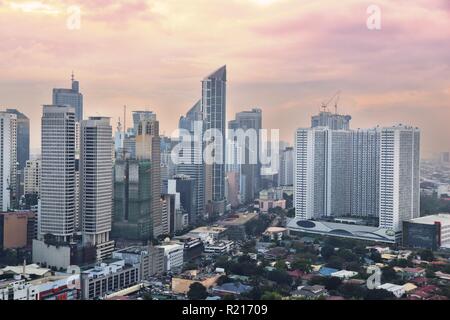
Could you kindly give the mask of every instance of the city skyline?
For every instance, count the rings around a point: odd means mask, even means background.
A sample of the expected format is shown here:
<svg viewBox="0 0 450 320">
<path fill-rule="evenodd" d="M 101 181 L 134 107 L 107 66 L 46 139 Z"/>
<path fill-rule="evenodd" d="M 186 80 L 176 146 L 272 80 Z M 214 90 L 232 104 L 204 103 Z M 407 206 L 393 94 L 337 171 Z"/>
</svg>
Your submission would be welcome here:
<svg viewBox="0 0 450 320">
<path fill-rule="evenodd" d="M 424 156 L 450 149 L 448 137 L 450 130 L 445 122 L 449 115 L 450 85 L 447 78 L 449 49 L 446 40 L 449 35 L 448 2 L 438 1 L 431 5 L 425 1 L 378 2 L 381 9 L 381 30 L 367 30 L 367 4 L 350 1 L 343 7 L 327 1 L 296 4 L 291 0 L 257 1 L 231 1 L 220 5 L 213 1 L 186 4 L 174 1 L 137 1 L 116 5 L 109 1 L 92 1 L 81 4 L 81 30 L 67 30 L 66 25 L 66 10 L 69 5 L 77 5 L 76 1 L 34 1 L 45 5 L 26 6 L 28 2 L 0 1 L 0 16 L 6 27 L 0 28 L 2 39 L 0 92 L 3 108 L 16 108 L 29 117 L 31 132 L 39 132 L 41 106 L 51 103 L 51 88 L 69 88 L 72 69 L 83 93 L 85 118 L 92 116 L 110 116 L 113 128 L 121 115 L 125 104 L 132 110 L 148 109 L 157 113 L 161 124 L 161 133 L 170 134 L 176 129 L 178 117 L 186 112 L 186 106 L 198 100 L 198 85 L 203 76 L 220 65 L 227 64 L 229 76 L 228 86 L 227 119 L 231 119 L 235 113 L 257 107 L 265 114 L 263 128 L 277 128 L 282 122 L 281 139 L 292 143 L 295 130 L 308 125 L 309 119 L 336 91 L 342 90 L 339 113 L 353 115 L 353 127 L 389 126 L 402 122 L 422 128 Z M 208 32 L 203 32 L 202 25 L 211 21 L 220 8 L 224 17 L 209 25 Z M 31 135 L 31 147 L 34 152 L 39 145 L 39 135 Z M 231 18 L 233 23 L 223 23 Z M 131 128 L 131 118 L 126 125 Z"/>
</svg>

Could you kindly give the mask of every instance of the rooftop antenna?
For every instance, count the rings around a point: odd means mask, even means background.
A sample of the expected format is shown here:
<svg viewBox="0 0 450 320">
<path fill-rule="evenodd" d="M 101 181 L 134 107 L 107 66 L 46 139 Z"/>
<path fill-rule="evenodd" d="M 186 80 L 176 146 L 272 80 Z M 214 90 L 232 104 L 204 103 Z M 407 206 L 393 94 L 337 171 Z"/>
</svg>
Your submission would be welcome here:
<svg viewBox="0 0 450 320">
<path fill-rule="evenodd" d="M 72 69 L 71 80 L 73 83 L 75 79 L 74 76 L 74 72 Z"/>
</svg>

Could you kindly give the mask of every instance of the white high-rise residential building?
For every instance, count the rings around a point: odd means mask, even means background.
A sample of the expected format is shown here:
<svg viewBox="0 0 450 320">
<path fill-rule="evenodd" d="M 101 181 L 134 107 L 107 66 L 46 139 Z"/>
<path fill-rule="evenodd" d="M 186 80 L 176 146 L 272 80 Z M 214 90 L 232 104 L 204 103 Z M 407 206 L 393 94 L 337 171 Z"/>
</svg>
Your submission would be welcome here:
<svg viewBox="0 0 450 320">
<path fill-rule="evenodd" d="M 12 203 L 11 202 L 13 196 L 16 188 L 16 172 L 17 152 L 16 133 L 17 115 L 5 112 L 0 112 L 0 189 L 0 208 L 2 211 L 6 211 L 11 208 Z"/>
<path fill-rule="evenodd" d="M 24 169 L 24 194 L 39 194 L 40 184 L 41 163 L 41 159 L 37 159 L 33 160 L 28 160 Z"/>
<path fill-rule="evenodd" d="M 290 147 L 288 147 L 282 150 L 281 149 L 280 160 L 279 181 L 279 185 L 282 186 L 291 186 L 293 185 L 294 177 L 294 148 Z"/>
<path fill-rule="evenodd" d="M 400 125 L 392 127 L 351 130 L 333 130 L 328 127 L 317 127 L 297 130 L 295 140 L 294 173 L 294 200 L 297 220 L 339 218 L 350 218 L 351 223 L 361 224 L 361 220 L 352 218 L 363 218 L 372 226 L 385 230 L 389 237 L 399 236 L 402 229 L 402 222 L 419 216 L 420 206 L 419 178 L 420 156 L 420 129 Z"/>
<path fill-rule="evenodd" d="M 110 234 L 112 227 L 112 207 L 113 187 L 112 183 L 113 177 L 113 166 L 111 148 L 112 128 L 110 124 L 110 119 L 105 117 L 91 117 L 87 120 L 82 120 L 80 128 L 80 211 L 82 224 L 81 227 L 84 245 L 91 245 L 97 247 L 97 261 L 106 258 L 112 253 L 114 246 L 114 242 L 110 240 Z"/>
<path fill-rule="evenodd" d="M 352 200 L 351 215 L 357 217 L 377 217 L 379 209 L 379 172 L 380 166 L 379 164 L 381 129 L 377 128 L 371 129 L 359 129 L 352 131 L 352 183 L 351 198 Z"/>
<path fill-rule="evenodd" d="M 53 105 L 44 105 L 43 107 L 41 144 L 42 148 L 41 171 L 41 182 L 40 197 L 41 201 L 40 210 L 40 233 L 41 238 L 46 234 L 50 234 L 63 241 L 70 240 L 74 233 L 75 229 L 75 111 L 74 107 Z"/>
<path fill-rule="evenodd" d="M 308 129 L 298 129 L 296 133 L 295 146 L 294 177 L 294 201 L 297 217 L 303 219 L 308 219 L 329 216 L 344 216 L 350 214 L 351 200 L 350 201 L 351 185 L 351 161 L 349 158 L 351 151 L 351 132 L 347 130 L 331 130 L 326 127 L 317 127 Z"/>
<path fill-rule="evenodd" d="M 419 181 L 420 167 L 420 130 L 417 128 L 400 125 L 383 129 L 381 131 L 380 170 L 379 213 L 379 220 L 380 226 L 392 230 L 396 232 L 401 231 L 403 221 L 419 217 L 420 211 L 420 185 Z"/>
</svg>

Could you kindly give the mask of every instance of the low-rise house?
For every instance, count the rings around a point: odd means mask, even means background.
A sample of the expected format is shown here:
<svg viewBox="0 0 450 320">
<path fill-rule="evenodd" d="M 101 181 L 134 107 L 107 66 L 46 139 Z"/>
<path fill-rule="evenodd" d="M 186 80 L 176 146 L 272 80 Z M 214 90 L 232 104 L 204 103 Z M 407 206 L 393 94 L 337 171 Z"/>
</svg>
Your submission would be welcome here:
<svg viewBox="0 0 450 320">
<path fill-rule="evenodd" d="M 440 271 L 436 272 L 435 271 L 435 276 L 441 279 L 446 280 L 450 280 L 450 274 L 444 273 Z"/>
<path fill-rule="evenodd" d="M 438 291 L 439 293 L 439 288 L 436 286 L 432 285 L 428 285 L 428 286 L 423 287 L 412 292 L 409 296 L 410 299 L 421 300 L 434 300 L 433 297 L 437 296 Z"/>
<path fill-rule="evenodd" d="M 286 273 L 294 279 L 298 279 L 302 278 L 302 277 L 304 274 L 305 273 L 300 270 L 294 270 L 290 271 L 286 271 L 288 272 Z"/>
<path fill-rule="evenodd" d="M 429 280 L 428 278 L 424 277 L 416 277 L 418 278 L 414 278 L 409 281 L 418 286 L 424 286 L 428 284 Z"/>
<path fill-rule="evenodd" d="M 390 283 L 386 283 L 377 287 L 377 289 L 380 289 L 385 290 L 392 293 L 395 297 L 399 298 L 403 296 L 405 294 L 405 290 L 403 286 L 397 285 Z"/>
<path fill-rule="evenodd" d="M 252 290 L 252 286 L 245 285 L 240 282 L 232 282 L 230 283 L 225 283 L 220 286 L 215 287 L 212 289 L 212 293 L 221 296 L 230 295 L 239 296 Z"/>
<path fill-rule="evenodd" d="M 417 289 L 418 287 L 412 283 L 407 283 L 403 285 L 404 289 L 407 294 Z"/>
<path fill-rule="evenodd" d="M 413 268 L 407 267 L 403 269 L 403 271 L 409 279 L 410 278 L 421 277 L 425 276 L 426 272 L 426 270 L 422 268 Z"/>
<path fill-rule="evenodd" d="M 331 274 L 332 277 L 336 277 L 342 279 L 349 279 L 358 275 L 358 272 L 345 270 L 342 270 L 335 272 Z"/>
<path fill-rule="evenodd" d="M 277 247 L 270 249 L 264 253 L 265 258 L 271 260 L 278 260 L 283 258 L 286 257 L 287 253 L 287 251 L 285 248 L 281 247 Z"/>
<path fill-rule="evenodd" d="M 197 270 L 191 270 L 185 272 L 182 274 L 171 279 L 171 288 L 174 294 L 185 294 L 189 291 L 190 285 L 197 282 L 203 285 L 207 289 L 212 287 L 216 285 L 217 281 L 222 274 L 213 273 L 215 274 L 209 273 L 205 274 L 200 272 Z"/>
<path fill-rule="evenodd" d="M 319 274 L 323 276 L 332 276 L 333 273 L 337 273 L 339 270 L 333 268 L 323 267 L 321 268 L 320 269 Z"/>
<path fill-rule="evenodd" d="M 291 296 L 295 298 L 315 299 L 320 297 L 324 297 L 328 296 L 328 292 L 325 288 L 324 286 L 316 285 L 312 286 L 299 286 L 296 291 L 291 292 Z"/>
</svg>

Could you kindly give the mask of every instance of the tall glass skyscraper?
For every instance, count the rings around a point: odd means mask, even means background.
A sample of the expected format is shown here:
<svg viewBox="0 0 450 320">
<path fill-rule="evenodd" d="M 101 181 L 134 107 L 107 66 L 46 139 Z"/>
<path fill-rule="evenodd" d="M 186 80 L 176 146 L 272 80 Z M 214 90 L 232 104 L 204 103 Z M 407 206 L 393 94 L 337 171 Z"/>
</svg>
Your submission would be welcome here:
<svg viewBox="0 0 450 320">
<path fill-rule="evenodd" d="M 64 88 L 57 88 L 53 89 L 53 105 L 70 106 L 74 108 L 75 112 L 75 122 L 80 122 L 83 118 L 83 95 L 79 91 L 79 82 L 74 79 L 74 75 L 72 73 L 71 83 L 72 81 L 72 86 L 70 89 Z"/>
<path fill-rule="evenodd" d="M 207 135 L 208 143 L 215 144 L 215 157 L 217 161 L 210 165 L 210 174 L 207 174 L 206 186 L 211 187 L 212 192 L 211 197 L 211 212 L 216 213 L 223 214 L 225 210 L 225 153 L 226 145 L 225 141 L 226 119 L 226 66 L 223 66 L 205 78 L 202 82 L 202 106 L 205 125 L 205 130 L 215 129 L 219 131 L 222 137 L 222 141 L 215 140 Z"/>
<path fill-rule="evenodd" d="M 178 164 L 176 173 L 188 176 L 193 179 L 194 185 L 193 195 L 194 199 L 192 207 L 193 212 L 189 213 L 193 221 L 200 218 L 204 215 L 205 203 L 205 165 L 202 158 L 202 149 L 203 143 L 197 143 L 192 140 L 196 138 L 194 135 L 196 130 L 195 125 L 199 126 L 197 129 L 202 135 L 204 126 L 203 121 L 203 117 L 201 105 L 201 101 L 199 101 L 187 112 L 186 116 L 180 117 L 179 124 L 179 129 L 183 129 L 188 131 L 192 139 L 191 142 L 191 152 L 189 162 Z"/>
<path fill-rule="evenodd" d="M 240 191 L 242 196 L 241 198 L 244 203 L 249 203 L 255 199 L 260 191 L 261 183 L 261 166 L 259 154 L 260 148 L 260 138 L 259 134 L 262 127 L 262 110 L 254 107 L 254 109 L 237 113 L 235 120 L 229 122 L 229 129 L 234 130 L 238 130 L 240 129 L 246 134 L 248 130 L 253 130 L 257 133 L 254 135 L 250 134 L 249 137 L 256 137 L 255 141 L 249 138 L 241 142 L 243 146 L 237 146 L 243 153 L 243 157 L 244 163 L 239 163 L 240 171 Z M 256 158 L 256 163 L 253 162 Z"/>
</svg>

